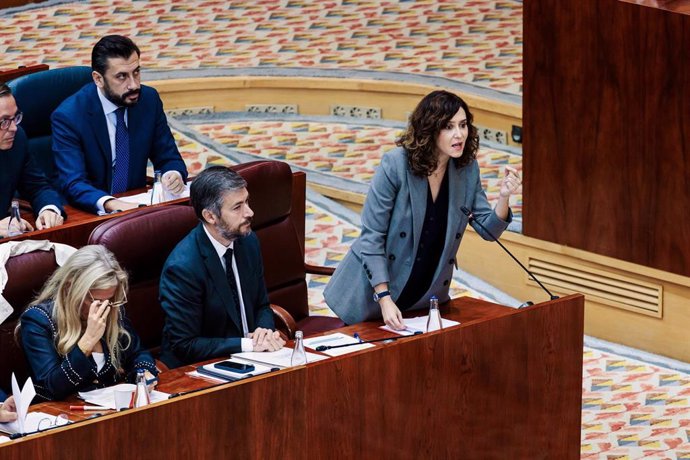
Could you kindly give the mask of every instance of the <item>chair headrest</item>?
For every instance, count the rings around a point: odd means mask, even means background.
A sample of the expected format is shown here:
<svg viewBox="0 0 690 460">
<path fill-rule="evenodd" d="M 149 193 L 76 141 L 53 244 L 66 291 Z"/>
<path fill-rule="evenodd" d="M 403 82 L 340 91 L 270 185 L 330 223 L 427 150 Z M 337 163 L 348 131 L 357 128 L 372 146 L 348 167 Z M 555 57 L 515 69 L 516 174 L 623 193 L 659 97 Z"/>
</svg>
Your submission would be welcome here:
<svg viewBox="0 0 690 460">
<path fill-rule="evenodd" d="M 116 257 L 124 269 L 129 272 L 131 283 L 149 279 L 154 279 L 160 276 L 160 270 L 171 251 L 199 222 L 192 207 L 184 205 L 170 205 L 161 207 L 145 208 L 105 222 L 96 227 L 91 233 L 88 244 L 101 244 L 108 248 Z"/>
<path fill-rule="evenodd" d="M 292 185 L 292 172 L 288 164 L 280 161 L 261 160 L 232 166 L 247 182 L 247 186 L 250 196 L 249 200 L 250 206 L 254 212 L 252 227 L 258 229 L 284 218 L 290 215 L 291 209 Z"/>
<path fill-rule="evenodd" d="M 93 81 L 91 67 L 81 66 L 75 66 L 44 71 L 25 75 L 8 82 L 19 108 L 25 114 L 21 124 L 29 138 L 51 135 L 50 116 L 62 101 L 73 94 L 86 84 Z"/>
<path fill-rule="evenodd" d="M 7 271 L 8 278 L 8 282 L 3 293 L 4 298 L 14 307 L 14 312 L 9 319 L 18 317 L 38 293 L 48 279 L 58 267 L 55 258 L 55 253 L 52 251 L 36 251 L 22 254 L 9 258 L 5 266 Z"/>
</svg>

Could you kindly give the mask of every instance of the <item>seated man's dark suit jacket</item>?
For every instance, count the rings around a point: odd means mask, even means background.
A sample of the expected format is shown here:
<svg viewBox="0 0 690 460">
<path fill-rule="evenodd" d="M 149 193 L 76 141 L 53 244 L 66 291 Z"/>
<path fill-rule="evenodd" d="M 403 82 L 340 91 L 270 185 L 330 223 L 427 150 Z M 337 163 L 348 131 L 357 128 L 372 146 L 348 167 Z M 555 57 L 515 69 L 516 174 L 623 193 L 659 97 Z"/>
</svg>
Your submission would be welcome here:
<svg viewBox="0 0 690 460">
<path fill-rule="evenodd" d="M 12 148 L 8 150 L 0 150 L 0 219 L 7 218 L 14 194 L 18 190 L 22 198 L 27 199 L 31 203 L 34 213 L 38 213 L 44 206 L 51 204 L 57 206 L 64 215 L 64 211 L 61 206 L 62 200 L 59 194 L 51 187 L 47 178 L 34 161 L 28 149 L 28 144 L 26 135 L 22 128 L 18 127 Z"/>
<path fill-rule="evenodd" d="M 242 326 L 240 312 L 233 298 L 222 264 L 200 222 L 174 249 L 165 263 L 160 280 L 160 301 L 166 316 L 163 334 L 161 360 L 170 368 L 214 358 L 229 357 L 232 353 L 241 352 Z M 258 327 L 271 329 L 275 327 L 263 275 L 263 268 L 259 242 L 255 234 L 234 240 L 234 250 L 246 312 L 248 329 L 251 333 Z"/>
<path fill-rule="evenodd" d="M 69 202 L 85 210 L 97 213 L 96 203 L 102 197 L 110 194 L 112 187 L 112 153 L 105 115 L 94 83 L 90 83 L 61 103 L 51 116 L 52 130 L 52 144 L 58 178 L 62 193 Z M 142 85 L 138 103 L 127 109 L 127 123 L 130 140 L 130 152 L 127 190 L 144 187 L 146 183 L 146 173 L 147 163 L 150 158 L 155 170 L 165 171 L 178 170 L 186 181 L 187 171 L 168 126 L 161 99 L 155 89 Z"/>
</svg>

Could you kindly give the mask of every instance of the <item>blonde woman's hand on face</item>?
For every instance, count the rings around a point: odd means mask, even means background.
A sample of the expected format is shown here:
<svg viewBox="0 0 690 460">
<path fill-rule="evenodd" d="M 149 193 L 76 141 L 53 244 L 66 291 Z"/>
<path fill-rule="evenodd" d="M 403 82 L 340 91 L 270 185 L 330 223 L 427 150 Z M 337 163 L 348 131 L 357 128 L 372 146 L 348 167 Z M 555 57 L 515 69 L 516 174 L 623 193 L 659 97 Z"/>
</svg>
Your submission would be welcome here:
<svg viewBox="0 0 690 460">
<path fill-rule="evenodd" d="M 85 354 L 90 355 L 93 349 L 103 336 L 105 331 L 108 316 L 111 310 L 110 303 L 109 301 L 102 301 L 96 300 L 91 303 L 87 320 L 86 330 L 78 343 L 79 346 Z"/>
<path fill-rule="evenodd" d="M 500 196 L 506 198 L 518 191 L 522 184 L 520 176 L 517 170 L 509 166 L 505 166 L 505 174 L 500 187 Z"/>
</svg>

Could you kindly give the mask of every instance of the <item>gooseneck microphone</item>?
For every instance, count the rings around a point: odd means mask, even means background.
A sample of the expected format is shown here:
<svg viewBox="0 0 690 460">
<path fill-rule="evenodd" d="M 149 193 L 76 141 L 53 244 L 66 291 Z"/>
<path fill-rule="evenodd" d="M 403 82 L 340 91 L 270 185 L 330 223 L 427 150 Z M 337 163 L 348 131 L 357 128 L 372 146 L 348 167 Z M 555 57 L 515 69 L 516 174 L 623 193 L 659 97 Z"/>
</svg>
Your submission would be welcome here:
<svg viewBox="0 0 690 460">
<path fill-rule="evenodd" d="M 554 295 L 537 279 L 535 275 L 520 262 L 481 222 L 476 219 L 471 211 L 463 205 L 460 210 L 468 217 L 470 222 L 474 221 L 511 257 L 549 296 L 551 301 L 560 298 Z M 520 307 L 533 305 L 533 303 L 528 301 L 521 305 Z"/>
</svg>

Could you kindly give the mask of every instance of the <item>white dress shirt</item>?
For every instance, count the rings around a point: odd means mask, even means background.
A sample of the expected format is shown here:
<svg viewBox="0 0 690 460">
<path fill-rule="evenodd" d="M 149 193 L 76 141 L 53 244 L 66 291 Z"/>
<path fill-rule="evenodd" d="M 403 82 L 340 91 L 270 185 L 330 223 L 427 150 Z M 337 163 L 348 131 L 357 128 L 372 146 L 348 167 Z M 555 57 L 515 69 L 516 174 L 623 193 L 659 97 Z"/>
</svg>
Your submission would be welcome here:
<svg viewBox="0 0 690 460">
<path fill-rule="evenodd" d="M 97 93 L 103 109 L 104 114 L 106 118 L 106 124 L 108 131 L 109 141 L 111 149 L 111 157 L 112 161 L 111 166 L 114 169 L 116 160 L 115 140 L 116 134 L 117 118 L 116 111 L 119 107 L 109 100 L 103 93 L 101 88 L 97 86 Z M 105 210 L 104 206 L 105 202 L 111 199 L 115 199 L 115 197 L 107 195 L 99 199 L 96 204 L 99 212 L 103 213 Z M 164 175 L 173 174 L 177 174 L 181 179 L 182 177 L 179 171 L 172 170 L 164 173 Z M 126 109 L 124 115 L 125 124 L 128 128 L 128 109 Z"/>
<path fill-rule="evenodd" d="M 210 233 L 206 227 L 206 225 L 202 225 L 204 230 L 219 258 L 224 270 L 227 272 L 226 262 L 224 256 L 228 249 L 233 249 L 232 264 L 233 272 L 237 286 L 240 305 L 240 309 L 242 326 L 244 336 L 241 340 L 241 347 L 243 352 L 253 351 L 253 340 L 247 337 L 249 333 L 246 315 L 245 306 L 243 299 L 241 286 L 238 269 L 234 252 L 234 241 L 227 246 L 225 246 L 216 240 Z"/>
</svg>

